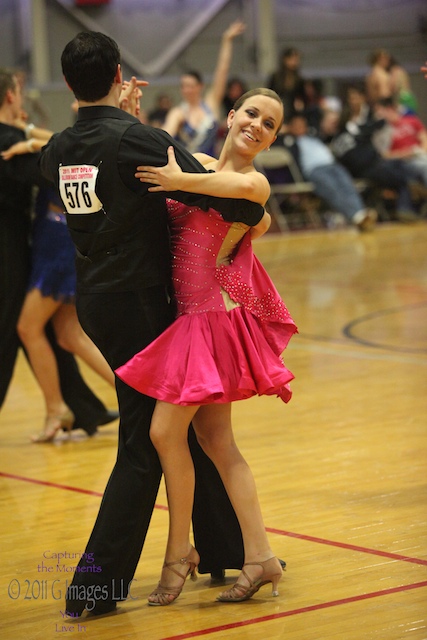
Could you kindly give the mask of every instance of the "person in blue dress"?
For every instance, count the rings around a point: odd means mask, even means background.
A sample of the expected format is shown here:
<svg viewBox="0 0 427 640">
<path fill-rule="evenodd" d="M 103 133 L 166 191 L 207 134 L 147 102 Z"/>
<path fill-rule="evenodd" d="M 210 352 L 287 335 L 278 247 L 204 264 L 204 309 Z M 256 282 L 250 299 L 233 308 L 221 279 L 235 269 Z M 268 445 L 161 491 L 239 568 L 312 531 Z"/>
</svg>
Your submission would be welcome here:
<svg viewBox="0 0 427 640">
<path fill-rule="evenodd" d="M 18 335 L 25 348 L 33 370 L 44 397 L 46 408 L 46 416 L 42 431 L 31 438 L 34 443 L 52 442 L 61 429 L 71 430 L 74 422 L 74 414 L 65 402 L 61 390 L 57 361 L 45 331 L 49 320 L 53 326 L 58 344 L 64 349 L 78 356 L 90 367 L 114 387 L 114 375 L 101 353 L 84 332 L 78 320 L 74 302 L 76 283 L 74 260 L 75 250 L 67 226 L 62 204 L 53 187 L 39 188 L 35 204 L 35 214 L 32 230 L 31 270 L 27 292 L 17 325 Z M 9 160 L 13 155 L 38 151 L 46 142 L 51 132 L 46 132 L 47 137 L 18 142 L 2 154 L 3 160 Z"/>
</svg>

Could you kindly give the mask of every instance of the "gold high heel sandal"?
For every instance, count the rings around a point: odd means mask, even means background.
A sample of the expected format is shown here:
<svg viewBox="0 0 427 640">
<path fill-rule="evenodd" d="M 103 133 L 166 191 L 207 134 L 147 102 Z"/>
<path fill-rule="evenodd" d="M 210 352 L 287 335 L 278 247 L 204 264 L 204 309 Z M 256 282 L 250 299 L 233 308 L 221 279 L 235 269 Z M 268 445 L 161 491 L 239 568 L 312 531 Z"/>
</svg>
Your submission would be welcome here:
<svg viewBox="0 0 427 640">
<path fill-rule="evenodd" d="M 242 574 L 247 581 L 249 586 L 246 586 L 238 582 L 230 589 L 221 593 L 216 599 L 220 602 L 241 602 L 250 599 L 264 584 L 272 583 L 272 596 L 279 596 L 278 584 L 282 576 L 282 567 L 279 561 L 275 556 L 263 562 L 247 562 L 242 569 Z M 262 567 L 262 574 L 257 580 L 253 581 L 248 575 L 244 568 L 251 565 L 256 565 Z"/>
<path fill-rule="evenodd" d="M 75 419 L 75 417 L 71 410 L 67 409 L 63 414 L 59 415 L 47 416 L 45 420 L 44 430 L 38 435 L 31 438 L 32 442 L 37 443 L 47 443 L 53 441 L 56 433 L 62 429 L 66 429 L 67 432 L 70 433 Z"/>
<path fill-rule="evenodd" d="M 181 592 L 187 577 L 191 573 L 191 580 L 197 580 L 196 570 L 200 561 L 200 558 L 195 548 L 193 546 L 188 556 L 176 561 L 164 563 L 163 567 L 168 569 L 180 577 L 183 580 L 181 586 L 175 587 L 163 587 L 159 581 L 157 588 L 150 594 L 149 598 L 157 596 L 158 600 L 154 601 L 148 600 L 148 604 L 151 606 L 165 606 L 170 604 L 177 599 Z M 184 575 L 174 568 L 174 565 L 190 565 L 187 571 Z M 170 600 L 167 596 L 173 596 Z"/>
</svg>

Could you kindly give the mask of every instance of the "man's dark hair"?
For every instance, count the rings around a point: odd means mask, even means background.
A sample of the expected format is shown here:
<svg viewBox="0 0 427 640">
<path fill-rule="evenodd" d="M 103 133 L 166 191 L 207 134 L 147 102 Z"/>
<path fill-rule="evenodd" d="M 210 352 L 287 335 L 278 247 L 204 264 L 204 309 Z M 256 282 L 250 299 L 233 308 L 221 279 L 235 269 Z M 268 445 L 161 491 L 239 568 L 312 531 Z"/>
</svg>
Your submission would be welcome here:
<svg viewBox="0 0 427 640">
<path fill-rule="evenodd" d="M 117 67 L 120 62 L 120 53 L 117 43 L 105 34 L 90 31 L 78 33 L 66 46 L 61 57 L 62 71 L 67 82 L 77 99 L 87 102 L 95 102 L 107 96 L 112 86 L 117 71 Z"/>
</svg>

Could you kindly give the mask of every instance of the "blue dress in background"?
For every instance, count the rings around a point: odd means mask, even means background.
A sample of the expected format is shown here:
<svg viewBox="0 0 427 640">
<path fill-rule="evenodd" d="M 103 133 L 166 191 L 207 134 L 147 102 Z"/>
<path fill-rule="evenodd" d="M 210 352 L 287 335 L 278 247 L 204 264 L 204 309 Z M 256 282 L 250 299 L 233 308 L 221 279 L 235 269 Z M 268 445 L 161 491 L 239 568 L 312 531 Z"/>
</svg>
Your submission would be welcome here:
<svg viewBox="0 0 427 640">
<path fill-rule="evenodd" d="M 65 303 L 73 303 L 75 298 L 76 284 L 75 263 L 75 249 L 67 227 L 65 214 L 56 209 L 63 209 L 62 201 L 53 189 L 45 188 L 39 191 L 35 205 L 35 215 L 32 233 L 32 253 L 30 278 L 27 291 L 38 288 L 43 296 L 48 296 Z"/>
</svg>

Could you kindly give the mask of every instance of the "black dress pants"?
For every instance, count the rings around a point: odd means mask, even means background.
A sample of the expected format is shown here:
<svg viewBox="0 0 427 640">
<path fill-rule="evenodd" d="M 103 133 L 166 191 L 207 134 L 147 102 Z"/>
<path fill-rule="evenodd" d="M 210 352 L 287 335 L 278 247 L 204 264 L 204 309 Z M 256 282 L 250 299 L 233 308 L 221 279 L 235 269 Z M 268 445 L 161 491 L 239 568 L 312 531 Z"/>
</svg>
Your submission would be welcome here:
<svg viewBox="0 0 427 640">
<path fill-rule="evenodd" d="M 18 217 L 14 220 L 5 215 L 0 221 L 0 364 L 0 408 L 5 398 L 13 373 L 20 342 L 16 330 L 17 323 L 23 302 L 27 285 L 30 265 L 30 252 L 28 242 L 28 235 L 29 229 L 27 219 Z"/>
<path fill-rule="evenodd" d="M 116 462 L 108 482 L 94 527 L 67 594 L 67 612 L 80 614 L 84 607 L 99 614 L 114 601 L 126 599 L 142 550 L 155 502 L 161 477 L 161 465 L 149 436 L 151 418 L 155 403 L 153 399 L 141 394 L 117 379 L 116 383 L 120 414 L 118 453 Z M 113 370 L 119 367 L 158 336 L 171 323 L 171 311 L 164 287 L 155 287 L 137 292 L 79 294 L 77 300 L 77 312 L 83 328 L 104 355 Z M 201 553 L 204 570 L 241 566 L 243 557 L 241 531 L 215 467 L 204 464 L 206 457 L 199 446 L 195 456 L 196 475 L 206 477 L 206 485 L 213 488 L 211 495 L 206 496 L 205 513 L 216 512 L 215 518 L 197 518 L 196 540 L 206 540 L 214 522 L 224 522 L 220 537 L 210 541 Z M 198 492 L 198 505 L 205 501 Z M 225 555 L 220 554 L 222 549 L 227 550 Z M 98 572 L 93 571 L 94 567 L 100 568 Z"/>
</svg>

